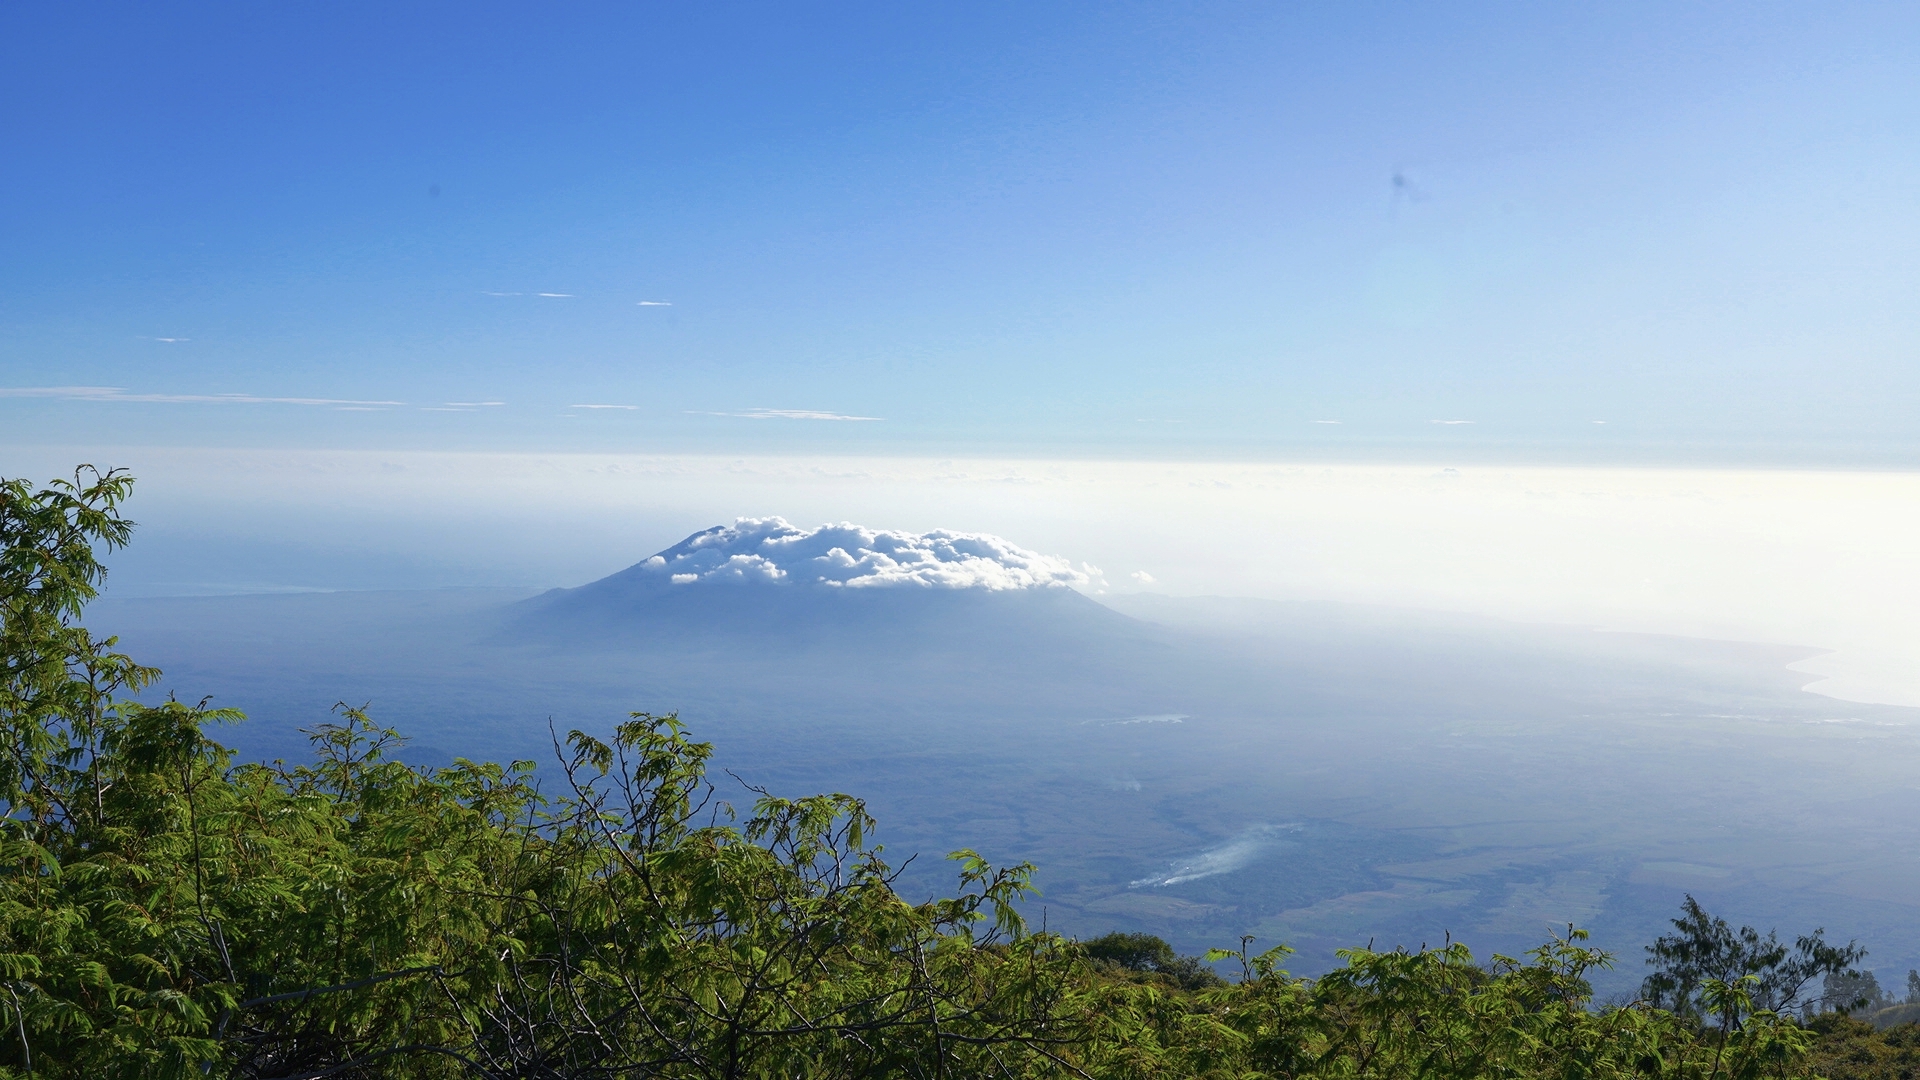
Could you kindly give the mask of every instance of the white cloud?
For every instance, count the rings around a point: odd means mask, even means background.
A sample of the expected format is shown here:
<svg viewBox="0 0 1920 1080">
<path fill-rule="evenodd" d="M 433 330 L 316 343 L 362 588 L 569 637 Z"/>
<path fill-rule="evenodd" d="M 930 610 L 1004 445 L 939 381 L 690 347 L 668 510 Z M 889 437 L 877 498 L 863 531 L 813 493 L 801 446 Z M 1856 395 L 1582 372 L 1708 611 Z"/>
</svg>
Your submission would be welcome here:
<svg viewBox="0 0 1920 1080">
<path fill-rule="evenodd" d="M 826 411 L 754 408 L 738 412 L 719 412 L 688 410 L 691 415 L 707 415 L 757 419 L 779 419 L 845 421 L 878 421 L 883 418 L 840 414 Z"/>
<path fill-rule="evenodd" d="M 575 409 L 602 410 L 636 410 L 638 406 L 627 404 L 575 404 L 568 407 Z"/>
<path fill-rule="evenodd" d="M 1155 579 L 1151 574 L 1143 570 L 1134 572 L 1129 576 L 1133 579 L 1143 584 L 1150 584 L 1154 583 Z"/>
<path fill-rule="evenodd" d="M 534 295 L 545 298 L 572 298 L 574 294 L 570 294 L 550 292 L 541 292 Z"/>
<path fill-rule="evenodd" d="M 498 401 L 479 401 L 477 402 L 445 402 L 444 405 L 452 407 L 466 408 L 489 407 L 503 406 L 506 403 Z"/>
<path fill-rule="evenodd" d="M 1146 714 L 1108 719 L 1085 720 L 1080 722 L 1082 726 L 1092 725 L 1105 726 L 1122 726 L 1148 724 L 1181 724 L 1191 718 L 1191 714 L 1179 713 L 1166 713 L 1162 714 Z"/>
<path fill-rule="evenodd" d="M 1433 424 L 1446 425 L 1469 425 L 1476 422 L 1471 420 L 1451 419 L 1436 419 L 1429 422 Z"/>
<path fill-rule="evenodd" d="M 482 294 L 495 297 L 508 297 L 525 295 L 519 292 L 484 291 Z"/>
<path fill-rule="evenodd" d="M 1326 425 L 1338 425 L 1343 422 L 1339 420 L 1329 419 L 1327 420 L 1316 420 L 1312 423 Z"/>
<path fill-rule="evenodd" d="M 672 302 L 664 301 L 643 300 L 638 302 L 636 306 L 673 306 Z"/>
<path fill-rule="evenodd" d="M 210 395 L 184 394 L 132 393 L 120 387 L 65 386 L 61 387 L 28 387 L 0 388 L 0 397 L 44 398 L 64 400 L 193 404 L 278 404 L 367 408 L 399 406 L 405 402 L 365 400 L 259 396 L 239 393 Z"/>
<path fill-rule="evenodd" d="M 157 342 L 170 343 L 183 343 L 188 342 L 192 339 L 183 337 L 156 337 L 152 339 Z"/>
<path fill-rule="evenodd" d="M 664 577 L 673 584 L 774 582 L 842 588 L 905 586 L 952 589 L 975 588 L 997 591 L 1088 583 L 1090 576 L 1064 559 L 1041 555 L 993 535 L 937 530 L 921 534 L 871 529 L 846 523 L 802 530 L 777 517 L 737 519 L 732 526 L 717 526 L 694 535 L 635 566 L 629 573 Z"/>
</svg>

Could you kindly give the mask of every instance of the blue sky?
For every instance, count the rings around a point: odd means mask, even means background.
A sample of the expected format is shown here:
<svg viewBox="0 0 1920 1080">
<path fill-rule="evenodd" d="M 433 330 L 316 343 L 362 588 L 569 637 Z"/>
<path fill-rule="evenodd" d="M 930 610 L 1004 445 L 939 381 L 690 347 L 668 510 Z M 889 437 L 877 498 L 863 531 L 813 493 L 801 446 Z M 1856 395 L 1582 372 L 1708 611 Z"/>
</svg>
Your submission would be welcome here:
<svg viewBox="0 0 1920 1080">
<path fill-rule="evenodd" d="M 1920 458 L 1920 64 L 1920 9 L 1901 5 L 765 5 L 465 5 L 8 6 L 0 26 L 0 443 L 628 452 L 997 453 L 1146 457 L 1377 457 L 1911 466 Z"/>
</svg>

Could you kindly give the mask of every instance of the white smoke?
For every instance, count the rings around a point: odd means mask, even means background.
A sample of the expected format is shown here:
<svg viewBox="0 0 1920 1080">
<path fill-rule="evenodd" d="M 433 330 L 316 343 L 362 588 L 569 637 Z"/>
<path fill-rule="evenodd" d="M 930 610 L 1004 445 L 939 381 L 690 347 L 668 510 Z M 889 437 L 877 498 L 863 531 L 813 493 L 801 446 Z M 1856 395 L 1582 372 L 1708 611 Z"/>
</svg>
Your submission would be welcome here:
<svg viewBox="0 0 1920 1080">
<path fill-rule="evenodd" d="M 736 583 L 808 584 L 839 588 L 917 586 L 925 588 L 1007 590 L 1087 584 L 1099 575 L 1090 568 L 1078 569 L 1068 560 L 1042 555 L 992 535 L 938 530 L 920 534 L 870 529 L 846 523 L 803 530 L 778 517 L 737 519 L 733 525 L 707 529 L 644 561 L 635 570 L 661 576 L 674 585 Z"/>
<path fill-rule="evenodd" d="M 1284 834 L 1302 831 L 1299 824 L 1277 825 L 1262 824 L 1248 829 L 1229 841 L 1204 850 L 1189 858 L 1171 864 L 1167 872 L 1129 882 L 1129 888 L 1150 888 L 1165 887 L 1239 870 L 1278 843 Z"/>
</svg>

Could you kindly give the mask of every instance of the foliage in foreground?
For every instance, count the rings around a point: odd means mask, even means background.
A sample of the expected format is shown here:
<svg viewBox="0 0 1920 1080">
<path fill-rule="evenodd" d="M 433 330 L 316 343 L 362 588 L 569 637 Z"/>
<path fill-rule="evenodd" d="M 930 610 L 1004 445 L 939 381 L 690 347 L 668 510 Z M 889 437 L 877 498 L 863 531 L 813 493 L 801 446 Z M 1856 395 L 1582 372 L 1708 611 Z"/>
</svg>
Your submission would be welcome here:
<svg viewBox="0 0 1920 1080">
<path fill-rule="evenodd" d="M 1812 1071 L 1831 1080 L 1912 1080 L 1920 1075 L 1920 1025 L 1911 1022 L 1877 1030 L 1874 1025 L 1840 1011 L 1816 1015 L 1808 1025 L 1817 1038 L 1807 1063 Z"/>
<path fill-rule="evenodd" d="M 354 709 L 313 731 L 314 759 L 301 765 L 239 763 L 206 732 L 235 715 L 173 701 L 150 707 L 128 699 L 155 678 L 77 623 L 104 573 L 94 553 L 126 542 L 125 475 L 84 473 L 42 489 L 0 481 L 0 1076 L 61 1077 L 1594 1077 L 1747 1077 L 1801 1075 L 1815 1034 L 1759 1006 L 1757 977 L 1703 978 L 1691 991 L 1708 1024 L 1645 1005 L 1594 1010 L 1585 974 L 1609 960 L 1574 930 L 1520 960 L 1476 961 L 1462 944 L 1421 952 L 1348 950 L 1345 967 L 1312 981 L 1279 969 L 1285 950 L 1228 952 L 1241 977 L 1223 982 L 1149 938 L 1111 937 L 1084 945 L 1026 929 L 1015 910 L 1031 867 L 996 868 L 960 851 L 958 895 L 916 905 L 897 894 L 860 801 L 839 794 L 789 800 L 758 791 L 745 811 L 716 800 L 705 776 L 709 746 L 689 740 L 674 717 L 637 714 L 606 743 L 575 731 L 559 744 L 561 791 L 543 793 L 528 762 L 412 768 L 389 757 L 397 737 Z"/>
<path fill-rule="evenodd" d="M 1842 947 L 1826 942 L 1823 929 L 1798 937 L 1790 948 L 1773 931 L 1763 936 L 1751 925 L 1734 930 L 1726 920 L 1708 914 L 1690 894 L 1684 898 L 1682 916 L 1671 921 L 1675 931 L 1658 939 L 1646 949 L 1655 971 L 1642 983 L 1641 996 L 1651 1003 L 1693 1020 L 1707 1019 L 1710 987 L 1745 979 L 1755 1007 L 1778 1012 L 1848 1010 L 1880 1004 L 1873 997 L 1880 992 L 1871 977 L 1853 967 L 1867 952 L 1854 941 Z M 1716 1019 L 1723 1027 L 1737 1022 L 1737 1015 L 1720 1014 Z"/>
</svg>

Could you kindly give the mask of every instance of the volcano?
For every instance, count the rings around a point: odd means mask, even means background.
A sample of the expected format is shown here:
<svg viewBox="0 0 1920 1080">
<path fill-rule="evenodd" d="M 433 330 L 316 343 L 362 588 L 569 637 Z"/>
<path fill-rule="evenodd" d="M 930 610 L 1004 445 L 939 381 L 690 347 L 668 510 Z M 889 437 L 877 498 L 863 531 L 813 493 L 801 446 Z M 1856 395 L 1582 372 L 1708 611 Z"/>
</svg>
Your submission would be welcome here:
<svg viewBox="0 0 1920 1080">
<path fill-rule="evenodd" d="M 1100 604 L 1078 590 L 1099 581 L 1099 570 L 1025 549 L 993 535 L 939 530 L 920 534 L 869 529 L 846 523 L 805 530 L 776 518 L 745 518 L 698 533 L 613 575 L 576 588 L 552 590 L 521 603 L 506 633 L 512 638 L 619 650 L 736 649 L 757 655 L 848 651 L 872 659 L 934 655 L 1033 664 L 1085 658 L 1089 648 L 1139 647 L 1154 638 L 1147 625 Z"/>
</svg>

